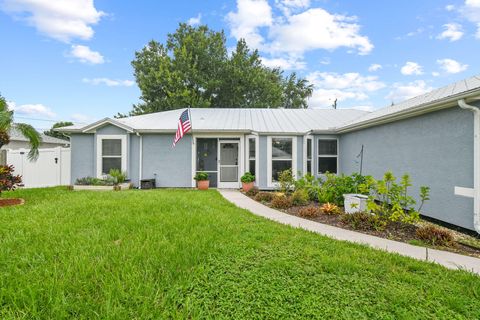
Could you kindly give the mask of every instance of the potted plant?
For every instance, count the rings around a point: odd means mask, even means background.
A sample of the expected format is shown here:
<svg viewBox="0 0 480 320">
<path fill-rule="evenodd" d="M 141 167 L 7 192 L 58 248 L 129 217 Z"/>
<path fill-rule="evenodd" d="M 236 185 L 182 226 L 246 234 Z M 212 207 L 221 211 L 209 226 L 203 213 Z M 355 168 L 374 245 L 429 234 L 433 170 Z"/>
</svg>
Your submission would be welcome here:
<svg viewBox="0 0 480 320">
<path fill-rule="evenodd" d="M 209 187 L 209 182 L 208 177 L 209 179 L 208 173 L 204 172 L 197 172 L 197 173 L 194 178 L 197 182 L 197 188 L 200 190 L 207 190 Z"/>
<path fill-rule="evenodd" d="M 243 188 L 244 192 L 248 192 L 249 191 L 254 187 L 255 177 L 252 173 L 248 172 L 244 172 L 246 173 L 241 177 L 242 186 L 242 190 Z"/>
</svg>

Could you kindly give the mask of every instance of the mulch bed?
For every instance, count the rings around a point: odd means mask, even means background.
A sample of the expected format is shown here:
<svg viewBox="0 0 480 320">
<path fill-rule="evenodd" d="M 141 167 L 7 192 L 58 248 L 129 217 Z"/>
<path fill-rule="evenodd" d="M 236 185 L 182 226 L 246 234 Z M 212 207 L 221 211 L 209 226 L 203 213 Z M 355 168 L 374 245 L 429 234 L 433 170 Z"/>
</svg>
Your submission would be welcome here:
<svg viewBox="0 0 480 320">
<path fill-rule="evenodd" d="M 19 205 L 23 205 L 24 203 L 24 199 L 18 198 L 7 198 L 5 199 L 0 199 L 0 207 L 5 207 Z"/>
<path fill-rule="evenodd" d="M 371 235 L 392 240 L 409 243 L 413 240 L 419 241 L 415 234 L 420 225 L 427 223 L 434 224 L 430 222 L 422 221 L 417 225 L 412 225 L 399 222 L 389 222 L 387 226 L 384 230 L 360 229 L 353 228 L 350 224 L 341 221 L 341 216 L 345 213 L 334 215 L 321 214 L 316 217 L 306 218 L 308 217 L 302 217 L 297 213 L 306 206 L 294 206 L 285 210 L 273 208 L 289 214 L 313 221 L 341 228 Z M 445 247 L 425 245 L 431 248 L 453 252 L 476 257 L 480 257 L 480 249 L 475 248 L 456 242 L 453 246 Z M 448 229 L 454 234 L 456 238 L 463 238 L 468 236 L 453 230 Z M 319 207 L 318 203 L 313 202 L 308 205 L 313 206 Z M 268 202 L 263 204 L 269 206 Z"/>
</svg>

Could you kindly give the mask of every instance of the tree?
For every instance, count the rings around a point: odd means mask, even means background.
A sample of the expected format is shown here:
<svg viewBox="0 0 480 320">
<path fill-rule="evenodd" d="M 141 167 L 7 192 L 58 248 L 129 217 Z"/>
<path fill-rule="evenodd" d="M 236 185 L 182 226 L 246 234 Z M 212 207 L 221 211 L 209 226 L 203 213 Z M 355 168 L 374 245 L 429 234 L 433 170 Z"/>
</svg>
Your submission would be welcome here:
<svg viewBox="0 0 480 320">
<path fill-rule="evenodd" d="M 9 109 L 5 98 L 0 95 L 0 148 L 10 142 L 10 138 L 9 133 L 11 128 L 14 127 L 24 136 L 27 138 L 30 146 L 30 150 L 28 154 L 28 159 L 32 160 L 36 160 L 39 154 L 38 149 L 42 140 L 40 135 L 31 125 L 23 123 L 14 123 L 14 111 Z"/>
<path fill-rule="evenodd" d="M 60 122 L 54 123 L 51 129 L 47 131 L 44 131 L 44 134 L 49 136 L 65 140 L 69 140 L 70 136 L 67 133 L 55 131 L 55 129 L 59 128 L 73 125 L 73 123 L 68 121 L 64 121 Z"/>
<path fill-rule="evenodd" d="M 305 108 L 307 99 L 311 96 L 313 86 L 304 79 L 298 79 L 295 72 L 285 78 L 281 69 L 265 67 L 257 50 L 250 50 L 243 39 L 238 41 L 236 47 L 230 55 L 227 53 L 226 38 L 223 31 L 217 32 L 205 26 L 194 27 L 181 23 L 175 33 L 168 35 L 165 45 L 153 40 L 141 50 L 135 53 L 135 58 L 132 62 L 136 81 L 141 91 L 141 103 L 134 105 L 130 115 L 135 115 L 181 108 L 188 106 L 197 107 L 212 107 L 223 108 L 227 107 L 250 108 L 257 107 L 284 108 Z"/>
</svg>

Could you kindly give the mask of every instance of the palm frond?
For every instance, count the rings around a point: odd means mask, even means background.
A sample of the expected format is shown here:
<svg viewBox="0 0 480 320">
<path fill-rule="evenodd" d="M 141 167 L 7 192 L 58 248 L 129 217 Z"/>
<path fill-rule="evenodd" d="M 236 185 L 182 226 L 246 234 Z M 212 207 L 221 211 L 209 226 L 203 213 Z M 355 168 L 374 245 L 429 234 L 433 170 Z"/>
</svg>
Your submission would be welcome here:
<svg viewBox="0 0 480 320">
<path fill-rule="evenodd" d="M 31 125 L 22 123 L 17 123 L 16 125 L 15 123 L 15 128 L 19 130 L 23 136 L 24 135 L 29 141 L 30 147 L 30 151 L 27 156 L 29 160 L 33 160 L 34 161 L 38 159 L 39 153 L 38 149 L 42 141 L 42 139 L 39 132 L 36 131 Z"/>
<path fill-rule="evenodd" d="M 13 111 L 4 110 L 0 110 L 0 130 L 8 132 L 11 127 L 13 122 Z"/>
</svg>

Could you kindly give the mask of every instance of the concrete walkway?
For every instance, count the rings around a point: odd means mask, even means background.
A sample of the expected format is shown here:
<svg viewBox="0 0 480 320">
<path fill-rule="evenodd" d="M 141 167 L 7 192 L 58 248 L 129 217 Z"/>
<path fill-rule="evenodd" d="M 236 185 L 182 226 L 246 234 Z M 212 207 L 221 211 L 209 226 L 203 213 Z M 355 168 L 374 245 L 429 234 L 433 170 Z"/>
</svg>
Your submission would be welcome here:
<svg viewBox="0 0 480 320">
<path fill-rule="evenodd" d="M 224 198 L 241 208 L 246 209 L 255 214 L 277 222 L 314 232 L 336 239 L 365 244 L 371 247 L 406 256 L 421 260 L 433 261 L 450 269 L 464 269 L 475 273 L 480 274 L 480 259 L 444 251 L 415 246 L 405 243 L 386 239 L 357 232 L 319 223 L 284 213 L 268 207 L 249 198 L 237 190 L 232 190 L 218 189 Z"/>
</svg>

